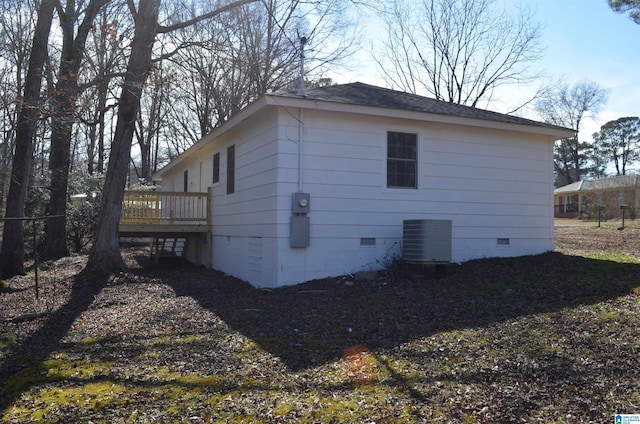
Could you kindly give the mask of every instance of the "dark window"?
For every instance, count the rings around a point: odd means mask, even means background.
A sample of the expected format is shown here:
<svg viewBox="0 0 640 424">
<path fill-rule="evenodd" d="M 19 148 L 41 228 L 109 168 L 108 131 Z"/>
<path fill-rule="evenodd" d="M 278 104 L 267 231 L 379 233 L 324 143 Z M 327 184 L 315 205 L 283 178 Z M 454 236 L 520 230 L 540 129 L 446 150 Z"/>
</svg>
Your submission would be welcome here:
<svg viewBox="0 0 640 424">
<path fill-rule="evenodd" d="M 396 188 L 417 188 L 417 134 L 394 132 L 388 132 L 387 143 L 387 187 Z"/>
<path fill-rule="evenodd" d="M 227 152 L 227 194 L 235 193 L 235 145 L 233 145 L 228 147 Z"/>
<path fill-rule="evenodd" d="M 213 157 L 213 181 L 212 181 L 215 185 L 215 183 L 219 182 L 220 176 L 220 153 L 215 153 Z"/>
<path fill-rule="evenodd" d="M 188 192 L 188 170 L 185 170 L 183 176 L 183 186 L 184 192 Z"/>
</svg>

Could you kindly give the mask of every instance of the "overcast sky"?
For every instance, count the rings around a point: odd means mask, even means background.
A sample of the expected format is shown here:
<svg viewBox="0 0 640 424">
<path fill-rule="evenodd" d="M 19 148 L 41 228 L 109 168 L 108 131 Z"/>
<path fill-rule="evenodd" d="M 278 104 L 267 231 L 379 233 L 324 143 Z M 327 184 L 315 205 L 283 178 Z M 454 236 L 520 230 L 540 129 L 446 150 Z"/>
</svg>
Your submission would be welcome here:
<svg viewBox="0 0 640 424">
<path fill-rule="evenodd" d="M 590 141 L 592 133 L 598 131 L 601 125 L 611 120 L 626 116 L 640 116 L 640 27 L 624 15 L 613 12 L 605 0 L 496 0 L 504 3 L 509 7 L 518 4 L 530 7 L 538 21 L 544 26 L 542 42 L 545 47 L 544 57 L 534 65 L 551 81 L 562 77 L 570 84 L 586 79 L 593 81 L 609 91 L 608 101 L 595 120 L 584 122 L 581 133 L 581 140 Z M 378 71 L 369 58 L 369 53 L 364 51 L 352 60 L 352 71 L 332 76 L 337 83 L 345 83 L 357 81 L 384 86 Z M 384 33 L 375 19 L 371 19 L 367 33 L 372 37 Z M 526 100 L 528 92 L 523 90 L 514 94 Z M 497 107 L 491 108 L 505 113 Z"/>
</svg>

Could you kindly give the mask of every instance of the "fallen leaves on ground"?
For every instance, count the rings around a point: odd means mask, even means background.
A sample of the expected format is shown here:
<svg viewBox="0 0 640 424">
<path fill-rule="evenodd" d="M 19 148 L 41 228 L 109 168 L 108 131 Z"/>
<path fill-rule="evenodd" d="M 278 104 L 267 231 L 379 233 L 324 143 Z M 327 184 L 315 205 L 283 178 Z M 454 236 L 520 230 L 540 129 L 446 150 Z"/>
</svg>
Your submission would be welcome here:
<svg viewBox="0 0 640 424">
<path fill-rule="evenodd" d="M 331 278 L 274 290 L 260 290 L 223 274 L 174 260 L 158 265 L 148 261 L 145 250 L 129 249 L 123 253 L 131 271 L 98 283 L 76 277 L 86 258 L 79 256 L 44 264 L 39 274 L 39 296 L 36 301 L 33 275 L 12 278 L 1 296 L 0 351 L 1 422 L 103 422 L 107 423 L 206 422 L 324 423 L 370 422 L 514 423 L 518 422 L 565 423 L 610 422 L 614 413 L 640 413 L 640 289 L 637 229 L 560 228 L 556 235 L 557 252 L 521 258 L 483 259 L 450 268 L 446 275 L 432 275 L 415 268 L 399 267 L 380 273 L 371 281 L 354 281 L 347 277 Z"/>
</svg>

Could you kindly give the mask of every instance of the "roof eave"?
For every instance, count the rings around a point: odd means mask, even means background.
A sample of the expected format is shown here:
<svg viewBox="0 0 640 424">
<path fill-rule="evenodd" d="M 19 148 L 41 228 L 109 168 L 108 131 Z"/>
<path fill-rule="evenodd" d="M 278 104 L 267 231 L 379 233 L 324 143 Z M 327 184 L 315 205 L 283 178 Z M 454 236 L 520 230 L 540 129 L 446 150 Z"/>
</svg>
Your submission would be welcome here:
<svg viewBox="0 0 640 424">
<path fill-rule="evenodd" d="M 575 131 L 559 127 L 510 123 L 477 118 L 464 117 L 427 112 L 372 106 L 307 98 L 299 98 L 283 95 L 271 94 L 265 97 L 267 104 L 272 105 L 339 112 L 344 113 L 357 113 L 369 115 L 419 120 L 437 123 L 444 123 L 486 128 L 506 130 L 536 134 L 546 136 L 553 140 L 568 138 L 575 136 Z"/>
<path fill-rule="evenodd" d="M 368 115 L 408 119 L 438 123 L 443 123 L 527 133 L 545 136 L 552 140 L 568 138 L 575 136 L 575 131 L 566 128 L 503 122 L 491 120 L 425 112 L 383 107 L 359 105 L 350 103 L 315 99 L 275 94 L 265 94 L 236 114 L 228 121 L 203 137 L 153 175 L 153 181 L 162 181 L 162 176 L 177 167 L 193 153 L 204 148 L 211 141 L 228 132 L 266 106 L 274 106 L 321 110 L 345 113 L 357 113 Z"/>
</svg>

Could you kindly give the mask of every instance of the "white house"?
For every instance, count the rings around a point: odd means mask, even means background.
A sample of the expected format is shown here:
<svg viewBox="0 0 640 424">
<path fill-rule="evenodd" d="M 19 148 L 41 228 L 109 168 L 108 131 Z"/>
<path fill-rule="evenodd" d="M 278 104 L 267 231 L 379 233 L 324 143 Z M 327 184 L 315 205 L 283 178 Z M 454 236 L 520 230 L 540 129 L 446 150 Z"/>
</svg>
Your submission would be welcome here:
<svg viewBox="0 0 640 424">
<path fill-rule="evenodd" d="M 451 261 L 458 262 L 487 257 L 535 254 L 553 250 L 553 141 L 574 135 L 572 130 L 516 117 L 363 84 L 355 83 L 308 89 L 305 97 L 290 93 L 265 94 L 156 173 L 164 191 L 211 191 L 211 226 L 207 241 L 209 258 L 198 258 L 201 262 L 260 287 L 274 287 L 350 273 L 380 269 L 401 254 L 404 220 L 427 219 L 451 221 Z"/>
</svg>

